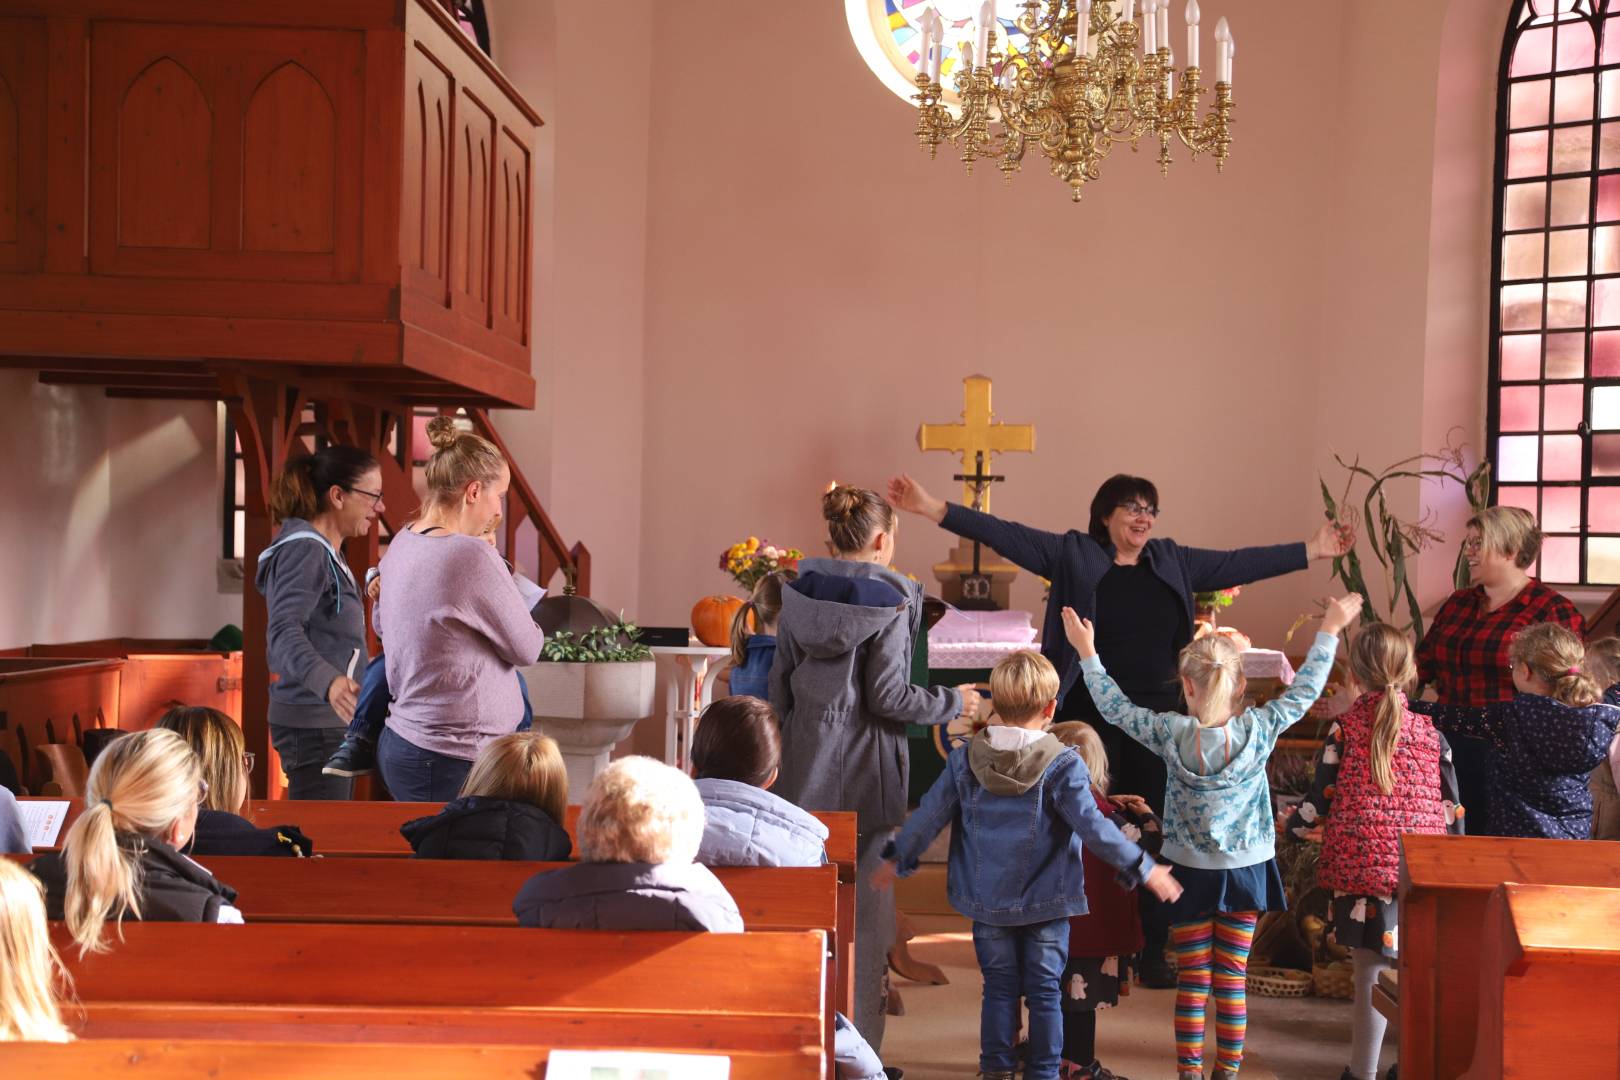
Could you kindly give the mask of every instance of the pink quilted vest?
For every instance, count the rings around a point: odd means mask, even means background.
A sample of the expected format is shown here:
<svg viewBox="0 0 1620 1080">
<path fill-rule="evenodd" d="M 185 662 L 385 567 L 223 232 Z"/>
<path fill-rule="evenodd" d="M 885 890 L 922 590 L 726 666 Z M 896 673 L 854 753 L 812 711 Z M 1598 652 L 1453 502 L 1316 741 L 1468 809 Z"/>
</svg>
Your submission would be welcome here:
<svg viewBox="0 0 1620 1080">
<path fill-rule="evenodd" d="M 1322 886 L 1354 894 L 1391 897 L 1397 889 L 1400 857 L 1399 836 L 1403 833 L 1438 834 L 1447 831 L 1440 784 L 1441 742 L 1429 718 L 1409 712 L 1402 694 L 1402 730 L 1391 762 L 1395 788 L 1385 795 L 1372 780 L 1369 750 L 1371 733 L 1382 693 L 1364 694 L 1339 721 L 1342 759 L 1325 826 L 1318 876 Z"/>
</svg>

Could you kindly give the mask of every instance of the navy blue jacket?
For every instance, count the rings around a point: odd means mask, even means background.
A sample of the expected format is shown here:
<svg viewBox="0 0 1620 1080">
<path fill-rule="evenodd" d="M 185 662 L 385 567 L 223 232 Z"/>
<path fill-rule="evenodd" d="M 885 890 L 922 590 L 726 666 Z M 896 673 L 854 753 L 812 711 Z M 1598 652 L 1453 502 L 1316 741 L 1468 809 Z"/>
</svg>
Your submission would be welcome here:
<svg viewBox="0 0 1620 1080">
<path fill-rule="evenodd" d="M 1066 639 L 1061 620 L 1061 608 L 1071 606 L 1081 617 L 1095 619 L 1095 591 L 1116 557 L 1114 545 L 1101 543 L 1084 531 L 1050 532 L 1008 521 L 952 503 L 948 505 L 941 526 L 956 535 L 986 544 L 1003 557 L 1052 583 L 1041 638 L 1041 650 L 1061 675 L 1060 704 L 1081 676 L 1078 657 Z M 1308 558 L 1304 542 L 1221 551 L 1185 547 L 1169 539 L 1151 539 L 1140 556 L 1156 576 L 1183 599 L 1184 612 L 1174 646 L 1177 652 L 1192 640 L 1193 593 L 1233 587 L 1307 568 Z"/>
<path fill-rule="evenodd" d="M 752 634 L 746 642 L 746 654 L 744 663 L 731 668 L 729 677 L 731 694 L 769 700 L 769 673 L 774 661 L 777 640 L 775 634 Z"/>
</svg>

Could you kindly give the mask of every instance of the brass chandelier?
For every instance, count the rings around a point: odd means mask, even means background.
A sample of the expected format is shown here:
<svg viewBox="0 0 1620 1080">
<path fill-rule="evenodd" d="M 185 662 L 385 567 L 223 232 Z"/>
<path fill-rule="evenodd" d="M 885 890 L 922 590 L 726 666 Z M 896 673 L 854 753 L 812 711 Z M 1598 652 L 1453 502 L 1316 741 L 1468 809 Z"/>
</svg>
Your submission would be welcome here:
<svg viewBox="0 0 1620 1080">
<path fill-rule="evenodd" d="M 1135 0 L 1026 0 L 1015 24 L 1027 38 L 1027 47 L 1004 56 L 998 51 L 994 0 L 986 0 L 976 21 L 976 40 L 963 43 L 953 82 L 959 106 L 946 105 L 940 78 L 944 24 L 935 10 L 924 14 L 917 85 L 919 114 L 916 138 L 933 158 L 944 139 L 956 146 L 970 174 L 976 160 L 992 156 L 1009 184 L 1033 142 L 1050 162 L 1050 173 L 1071 186 L 1073 202 L 1081 202 L 1083 185 L 1100 178 L 1100 166 L 1116 144 L 1127 142 L 1135 152 L 1143 139 L 1158 139 L 1160 172 L 1167 176 L 1174 140 L 1186 145 L 1194 159 L 1207 151 L 1221 170 L 1230 152 L 1234 43 L 1226 18 L 1216 28 L 1216 76 L 1213 106 L 1200 117 L 1199 12 L 1197 0 L 1186 3 L 1187 64 L 1178 74 L 1170 44 L 1169 0 L 1143 0 L 1138 23 Z"/>
</svg>

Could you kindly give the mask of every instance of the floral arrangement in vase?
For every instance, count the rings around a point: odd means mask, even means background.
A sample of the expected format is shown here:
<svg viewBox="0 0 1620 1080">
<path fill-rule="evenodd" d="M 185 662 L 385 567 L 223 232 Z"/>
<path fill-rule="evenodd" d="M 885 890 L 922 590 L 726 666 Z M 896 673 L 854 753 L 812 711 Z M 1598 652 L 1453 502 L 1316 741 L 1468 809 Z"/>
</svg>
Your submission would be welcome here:
<svg viewBox="0 0 1620 1080">
<path fill-rule="evenodd" d="M 722 552 L 719 559 L 719 569 L 729 574 L 745 592 L 750 594 L 757 583 L 772 572 L 783 569 L 794 569 L 805 554 L 799 549 L 777 547 L 752 535 L 744 540 L 733 544 Z"/>
<path fill-rule="evenodd" d="M 1231 606 L 1237 597 L 1241 594 L 1242 586 L 1236 586 L 1226 589 L 1204 592 L 1198 592 L 1194 594 L 1194 602 L 1195 610 L 1200 613 L 1209 612 L 1212 618 L 1220 610 Z"/>
</svg>

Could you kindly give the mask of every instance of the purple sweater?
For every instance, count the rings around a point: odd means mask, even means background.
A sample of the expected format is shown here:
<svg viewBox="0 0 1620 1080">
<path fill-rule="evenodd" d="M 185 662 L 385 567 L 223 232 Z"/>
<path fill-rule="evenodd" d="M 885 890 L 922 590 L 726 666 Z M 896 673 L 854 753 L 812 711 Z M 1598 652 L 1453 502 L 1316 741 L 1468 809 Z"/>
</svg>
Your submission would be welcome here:
<svg viewBox="0 0 1620 1080">
<path fill-rule="evenodd" d="M 394 698 L 386 726 L 420 749 L 471 761 L 488 741 L 513 731 L 524 713 L 521 692 L 513 676 L 514 668 L 536 662 L 544 640 L 501 557 L 486 541 L 462 535 L 426 536 L 404 530 L 393 537 L 379 566 L 383 587 L 372 618 L 387 655 L 389 686 Z"/>
</svg>

